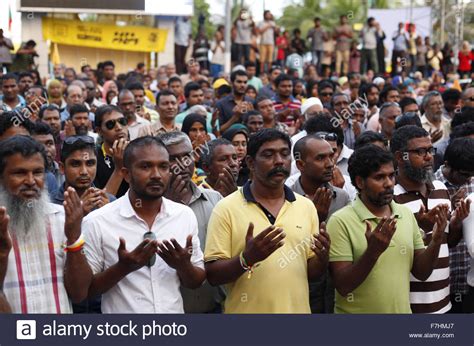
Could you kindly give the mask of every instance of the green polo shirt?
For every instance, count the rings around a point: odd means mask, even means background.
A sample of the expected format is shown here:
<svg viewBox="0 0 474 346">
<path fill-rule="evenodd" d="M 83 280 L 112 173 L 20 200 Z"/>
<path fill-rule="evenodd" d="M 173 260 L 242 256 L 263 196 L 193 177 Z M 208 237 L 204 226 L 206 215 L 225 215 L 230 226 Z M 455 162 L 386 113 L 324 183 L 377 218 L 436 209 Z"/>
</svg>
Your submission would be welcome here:
<svg viewBox="0 0 474 346">
<path fill-rule="evenodd" d="M 344 298 L 336 290 L 335 313 L 411 313 L 409 296 L 410 290 L 410 273 L 413 265 L 414 251 L 425 247 L 415 218 L 408 208 L 392 201 L 390 207 L 397 220 L 397 227 L 389 246 L 379 258 L 370 273 L 362 284 Z M 346 261 L 355 263 L 364 254 L 367 248 L 367 241 L 365 235 L 366 229 L 365 220 L 369 220 L 374 231 L 380 219 L 372 214 L 358 197 L 351 204 L 333 214 L 328 222 L 327 229 L 331 238 L 330 262 Z"/>
</svg>

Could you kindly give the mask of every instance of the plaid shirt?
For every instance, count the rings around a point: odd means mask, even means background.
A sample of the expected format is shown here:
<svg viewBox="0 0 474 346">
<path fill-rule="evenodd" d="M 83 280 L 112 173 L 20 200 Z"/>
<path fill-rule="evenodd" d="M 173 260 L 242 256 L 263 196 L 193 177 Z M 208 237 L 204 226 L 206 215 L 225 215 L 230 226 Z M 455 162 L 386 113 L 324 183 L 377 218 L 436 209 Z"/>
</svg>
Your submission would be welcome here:
<svg viewBox="0 0 474 346">
<path fill-rule="evenodd" d="M 452 293 L 456 293 L 467 294 L 468 292 L 467 275 L 470 269 L 470 258 L 465 241 L 462 238 L 456 247 L 450 249 L 450 281 Z M 448 181 L 442 172 L 444 165 L 442 165 L 435 174 L 435 179 L 444 183 L 448 190 L 449 195 L 452 198 L 454 194 L 462 188 L 466 189 L 468 195 L 474 192 L 474 178 L 471 178 L 470 182 L 463 185 L 454 185 Z"/>
<path fill-rule="evenodd" d="M 11 306 L 13 313 L 72 313 L 72 308 L 64 284 L 64 269 L 66 261 L 66 255 L 62 246 L 66 240 L 64 232 L 64 212 L 62 207 L 49 203 L 49 209 L 45 216 L 45 226 L 43 230 L 37 228 L 24 236 L 18 238 L 14 236 L 12 237 L 13 247 L 9 254 L 7 271 L 4 284 L 4 293 Z"/>
</svg>

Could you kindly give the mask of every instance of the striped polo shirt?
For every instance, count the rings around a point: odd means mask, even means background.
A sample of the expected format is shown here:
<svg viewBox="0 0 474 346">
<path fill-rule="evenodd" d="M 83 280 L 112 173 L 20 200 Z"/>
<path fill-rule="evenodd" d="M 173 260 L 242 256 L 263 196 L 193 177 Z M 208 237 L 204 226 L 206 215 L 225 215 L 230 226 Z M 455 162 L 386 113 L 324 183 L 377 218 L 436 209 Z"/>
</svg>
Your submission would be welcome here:
<svg viewBox="0 0 474 346">
<path fill-rule="evenodd" d="M 438 262 L 429 278 L 424 281 L 417 280 L 412 274 L 410 280 L 410 298 L 411 308 L 413 313 L 445 313 L 451 309 L 450 294 L 450 280 L 449 257 L 449 251 L 447 241 L 447 234 L 449 231 L 449 223 L 445 231 L 445 236 L 440 248 Z M 397 184 L 394 189 L 394 199 L 398 204 L 403 204 L 410 209 L 415 216 L 417 215 L 423 202 L 426 210 L 430 210 L 440 204 L 448 204 L 451 211 L 451 203 L 446 186 L 441 182 L 436 180 L 428 185 L 428 194 L 426 199 L 417 191 L 406 191 L 403 186 Z M 426 246 L 430 243 L 432 235 L 432 229 L 423 228 L 419 225 L 424 233 L 424 241 Z"/>
</svg>

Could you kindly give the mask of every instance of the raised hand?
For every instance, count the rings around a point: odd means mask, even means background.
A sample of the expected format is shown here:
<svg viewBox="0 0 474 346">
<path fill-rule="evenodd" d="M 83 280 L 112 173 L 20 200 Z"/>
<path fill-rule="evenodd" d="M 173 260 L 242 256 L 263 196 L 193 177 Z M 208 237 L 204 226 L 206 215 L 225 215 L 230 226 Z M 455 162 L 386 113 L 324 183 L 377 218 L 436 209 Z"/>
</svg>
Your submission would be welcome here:
<svg viewBox="0 0 474 346">
<path fill-rule="evenodd" d="M 243 255 L 248 265 L 251 266 L 264 260 L 279 248 L 284 245 L 284 239 L 286 236 L 282 228 L 275 228 L 275 226 L 270 226 L 265 229 L 255 237 L 253 237 L 253 233 L 254 227 L 253 223 L 250 223 L 247 229 L 245 251 L 244 249 Z"/>
<path fill-rule="evenodd" d="M 449 211 L 449 206 L 446 204 L 440 204 L 433 208 L 427 212 L 425 206 L 422 204 L 419 210 L 419 212 L 415 215 L 419 226 L 423 229 L 433 229 L 435 222 L 435 216 L 441 213 L 445 214 L 447 218 Z"/>
<path fill-rule="evenodd" d="M 184 178 L 180 175 L 175 175 L 172 179 L 170 184 L 166 192 L 165 193 L 165 197 L 178 203 L 187 204 L 185 200 L 188 192 L 188 185 Z"/>
<path fill-rule="evenodd" d="M 188 235 L 186 242 L 186 246 L 183 248 L 175 239 L 167 240 L 158 243 L 158 249 L 157 254 L 172 268 L 178 270 L 190 264 L 190 262 L 193 250 L 192 235 Z"/>
<path fill-rule="evenodd" d="M 115 169 L 120 170 L 123 166 L 123 156 L 125 149 L 129 143 L 130 142 L 123 138 L 118 139 L 120 140 L 115 140 L 113 145 L 111 149 L 110 150 L 110 154 L 112 155 L 115 168 Z"/>
<path fill-rule="evenodd" d="M 334 186 L 341 188 L 343 188 L 345 183 L 345 180 L 343 175 L 339 168 L 336 166 L 335 165 L 333 172 L 333 177 L 331 181 L 331 184 Z"/>
<path fill-rule="evenodd" d="M 81 233 L 81 226 L 83 215 L 83 209 L 82 202 L 74 188 L 68 187 L 64 194 L 64 201 L 63 203 L 65 211 L 65 220 L 64 229 L 68 244 L 68 245 L 72 244 L 80 237 Z"/>
<path fill-rule="evenodd" d="M 215 185 L 214 189 L 219 192 L 220 192 L 223 197 L 225 197 L 237 190 L 237 183 L 235 178 L 231 172 L 229 168 L 224 168 L 224 172 L 220 173 Z"/>
<path fill-rule="evenodd" d="M 441 139 L 443 135 L 443 131 L 441 130 L 434 130 L 433 133 L 430 129 L 429 135 L 430 133 L 432 143 L 434 143 Z"/>
<path fill-rule="evenodd" d="M 333 196 L 332 190 L 324 187 L 321 187 L 316 190 L 315 194 L 312 198 L 314 204 L 317 210 L 318 216 L 320 221 L 326 221 L 328 216 L 329 210 L 331 204 L 332 198 L 332 194 Z"/>
<path fill-rule="evenodd" d="M 120 243 L 117 251 L 119 260 L 118 263 L 128 273 L 135 271 L 148 264 L 151 258 L 156 254 L 157 249 L 157 241 L 148 239 L 143 240 L 133 251 L 129 252 L 126 249 L 126 244 L 125 239 L 119 238 Z"/>
<path fill-rule="evenodd" d="M 455 227 L 462 227 L 462 222 L 469 214 L 470 210 L 471 200 L 469 199 L 466 200 L 460 199 L 457 204 L 450 221 L 450 224 Z"/>
<path fill-rule="evenodd" d="M 68 137 L 76 135 L 76 132 L 71 120 L 67 120 L 64 127 L 65 135 L 67 137 Z"/>
<path fill-rule="evenodd" d="M 434 221 L 435 223 L 433 228 L 432 237 L 432 241 L 436 244 L 442 244 L 445 235 L 445 231 L 447 224 L 447 214 L 440 211 L 434 217 Z"/>
<path fill-rule="evenodd" d="M 396 220 L 393 215 L 389 218 L 383 217 L 373 232 L 369 221 L 366 221 L 366 230 L 365 234 L 368 244 L 367 251 L 369 251 L 377 258 L 387 249 L 396 230 Z"/>
<path fill-rule="evenodd" d="M 0 258 L 8 258 L 8 256 L 12 246 L 12 243 L 8 228 L 10 218 L 7 212 L 5 207 L 0 207 Z"/>
<path fill-rule="evenodd" d="M 321 261 L 327 263 L 329 259 L 330 239 L 329 235 L 326 230 L 326 223 L 322 222 L 320 225 L 320 231 L 317 235 L 313 235 L 313 239 L 311 247 L 313 251 Z"/>
</svg>

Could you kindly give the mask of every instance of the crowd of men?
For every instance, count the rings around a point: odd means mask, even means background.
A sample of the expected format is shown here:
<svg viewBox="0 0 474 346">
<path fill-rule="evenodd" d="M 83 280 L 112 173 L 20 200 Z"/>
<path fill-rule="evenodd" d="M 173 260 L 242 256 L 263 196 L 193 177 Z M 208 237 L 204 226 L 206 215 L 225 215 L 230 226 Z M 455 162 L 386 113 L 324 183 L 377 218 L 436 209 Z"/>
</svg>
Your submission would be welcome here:
<svg viewBox="0 0 474 346">
<path fill-rule="evenodd" d="M 229 77 L 212 78 L 195 59 L 187 62 L 187 73 L 178 75 L 174 63 L 160 67 L 157 71 L 138 64 L 134 70 L 117 75 L 113 61 L 100 62 L 96 69 L 84 65 L 80 72 L 57 64 L 52 75 L 43 80 L 36 71 L 7 72 L 1 76 L 0 117 L 0 311 L 18 313 L 474 313 L 474 150 L 474 86 L 434 75 L 430 77 L 350 73 L 347 77 L 325 78 L 318 74 L 316 64 L 309 64 L 300 80 L 291 68 L 271 64 L 267 80 L 256 77 L 257 64 L 247 59 L 246 47 L 240 47 L 243 65 L 236 65 Z"/>
</svg>

